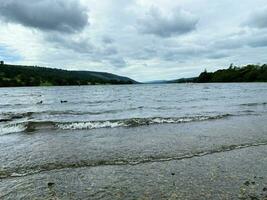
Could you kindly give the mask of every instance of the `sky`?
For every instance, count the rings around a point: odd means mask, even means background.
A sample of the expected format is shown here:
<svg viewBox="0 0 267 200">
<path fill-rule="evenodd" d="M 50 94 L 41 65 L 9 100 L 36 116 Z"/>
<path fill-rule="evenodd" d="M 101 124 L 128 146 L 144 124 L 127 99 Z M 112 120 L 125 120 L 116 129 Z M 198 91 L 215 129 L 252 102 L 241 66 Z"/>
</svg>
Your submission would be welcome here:
<svg viewBox="0 0 267 200">
<path fill-rule="evenodd" d="M 0 0 L 0 60 L 13 64 L 35 65 L 74 70 L 104 71 L 130 77 L 138 81 L 165 80 L 197 76 L 206 69 L 210 71 L 228 67 L 232 63 L 237 66 L 248 64 L 260 64 L 267 63 L 267 4 L 266 0 L 154 0 L 8 0 Z"/>
</svg>

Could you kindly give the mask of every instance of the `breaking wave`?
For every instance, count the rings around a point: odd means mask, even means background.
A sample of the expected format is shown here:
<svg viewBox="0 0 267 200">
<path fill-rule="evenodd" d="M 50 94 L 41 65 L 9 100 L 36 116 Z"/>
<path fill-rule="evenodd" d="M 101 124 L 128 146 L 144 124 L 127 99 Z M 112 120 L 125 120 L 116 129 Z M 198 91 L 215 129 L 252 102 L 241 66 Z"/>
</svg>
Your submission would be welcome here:
<svg viewBox="0 0 267 200">
<path fill-rule="evenodd" d="M 11 134 L 12 133 L 16 133 L 20 132 L 25 131 L 25 125 L 23 124 L 15 123 L 17 124 L 1 125 L 0 126 L 0 136 L 3 135 Z"/>
<path fill-rule="evenodd" d="M 19 132 L 31 132 L 39 130 L 54 130 L 58 129 L 65 130 L 86 130 L 102 128 L 128 127 L 135 127 L 148 125 L 159 124 L 174 124 L 201 121 L 220 119 L 228 117 L 233 115 L 227 114 L 222 115 L 210 116 L 201 116 L 183 117 L 177 118 L 173 117 L 165 118 L 160 117 L 144 118 L 138 118 L 124 119 L 114 120 L 96 121 L 74 122 L 64 122 L 42 121 L 30 121 L 5 125 L 0 125 L 0 135 L 4 135 Z"/>
<path fill-rule="evenodd" d="M 169 124 L 184 123 L 189 122 L 200 121 L 218 119 L 224 118 L 230 116 L 229 114 L 225 114 L 227 115 L 207 116 L 197 116 L 191 117 L 171 118 L 164 118 L 160 117 L 148 118 L 138 118 L 126 119 L 118 120 L 98 121 L 81 122 L 63 123 L 57 123 L 56 126 L 57 127 L 64 130 L 77 130 L 90 129 L 105 128 L 126 127 L 133 127 L 149 125 L 156 124 Z"/>
</svg>

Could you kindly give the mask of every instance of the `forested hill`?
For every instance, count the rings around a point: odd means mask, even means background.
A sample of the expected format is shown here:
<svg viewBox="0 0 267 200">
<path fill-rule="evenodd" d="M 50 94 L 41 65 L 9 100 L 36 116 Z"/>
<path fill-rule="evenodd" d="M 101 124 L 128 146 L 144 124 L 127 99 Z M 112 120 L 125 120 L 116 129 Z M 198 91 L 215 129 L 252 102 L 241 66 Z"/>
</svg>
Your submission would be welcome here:
<svg viewBox="0 0 267 200">
<path fill-rule="evenodd" d="M 206 70 L 199 75 L 198 77 L 190 78 L 186 78 L 169 81 L 166 83 L 189 83 L 187 82 L 196 83 L 202 83 L 223 82 L 267 82 L 267 64 L 263 64 L 265 65 L 249 65 L 241 67 L 237 67 L 232 65 L 227 69 L 218 70 L 214 72 L 207 72 Z"/>
<path fill-rule="evenodd" d="M 197 79 L 194 80 L 197 82 L 203 83 L 208 82 L 267 82 L 267 64 L 263 64 L 265 65 L 249 65 L 242 67 L 237 67 L 232 65 L 227 69 L 219 70 L 215 72 L 209 72 L 205 71 L 201 73 Z"/>
<path fill-rule="evenodd" d="M 0 87 L 26 86 L 52 86 L 75 85 L 84 85 L 107 84 L 133 84 L 137 82 L 129 78 L 115 75 L 110 73 L 99 72 L 83 71 L 69 71 L 65 70 L 48 68 L 33 66 L 26 66 L 14 65 L 0 64 Z"/>
</svg>

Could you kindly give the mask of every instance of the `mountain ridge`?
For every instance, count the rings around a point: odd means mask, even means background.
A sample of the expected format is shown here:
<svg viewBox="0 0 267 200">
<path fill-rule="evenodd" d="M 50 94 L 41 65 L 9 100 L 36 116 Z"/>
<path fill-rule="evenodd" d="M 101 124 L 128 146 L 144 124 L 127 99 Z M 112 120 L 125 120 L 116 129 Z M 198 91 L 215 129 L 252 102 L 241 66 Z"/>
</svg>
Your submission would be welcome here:
<svg viewBox="0 0 267 200">
<path fill-rule="evenodd" d="M 13 65 L 1 63 L 0 66 L 0 87 L 25 86 L 52 86 L 75 85 L 87 85 L 110 84 L 134 84 L 138 83 L 138 82 L 130 78 L 123 76 L 121 76 L 106 72 L 86 71 L 63 70 L 63 69 L 52 68 L 35 66 Z"/>
</svg>

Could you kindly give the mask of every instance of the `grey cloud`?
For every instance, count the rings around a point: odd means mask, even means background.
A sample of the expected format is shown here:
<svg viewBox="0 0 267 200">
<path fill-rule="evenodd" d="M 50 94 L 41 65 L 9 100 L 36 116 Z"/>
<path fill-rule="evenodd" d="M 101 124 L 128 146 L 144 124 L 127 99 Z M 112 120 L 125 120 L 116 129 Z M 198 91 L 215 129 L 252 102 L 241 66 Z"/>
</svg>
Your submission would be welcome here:
<svg viewBox="0 0 267 200">
<path fill-rule="evenodd" d="M 242 37 L 233 37 L 235 38 L 230 37 L 228 38 L 222 39 L 214 42 L 213 44 L 214 48 L 220 49 L 224 49 L 229 50 L 236 49 L 240 48 L 245 45 Z"/>
<path fill-rule="evenodd" d="M 105 59 L 104 58 L 112 56 L 118 54 L 118 52 L 116 48 L 111 46 L 100 48 L 97 47 L 91 43 L 90 43 L 88 38 L 77 38 L 67 37 L 57 34 L 49 34 L 45 36 L 45 40 L 53 44 L 57 47 L 71 50 L 77 53 L 86 54 L 89 56 L 91 55 L 93 58 L 93 55 L 96 59 L 97 57 L 101 58 Z"/>
<path fill-rule="evenodd" d="M 177 48 L 173 48 L 161 49 L 162 53 L 161 58 L 167 61 L 177 61 L 183 59 L 191 59 L 194 57 L 201 57 L 206 54 L 210 52 L 210 50 L 205 47 L 198 46 L 194 45 L 195 46 L 184 46 Z"/>
<path fill-rule="evenodd" d="M 197 18 L 191 14 L 180 9 L 173 10 L 170 14 L 171 15 L 166 16 L 161 13 L 159 9 L 152 7 L 150 10 L 143 19 L 138 20 L 139 24 L 138 28 L 141 33 L 149 34 L 153 34 L 160 37 L 170 37 L 176 35 L 180 35 L 188 33 L 196 29 L 196 26 L 198 22 Z"/>
<path fill-rule="evenodd" d="M 115 41 L 113 39 L 107 36 L 105 36 L 102 38 L 102 42 L 105 44 L 111 44 Z"/>
<path fill-rule="evenodd" d="M 70 49 L 74 51 L 79 53 L 90 54 L 95 50 L 95 47 L 87 41 L 89 40 L 85 38 L 79 39 L 73 39 L 69 37 L 65 37 L 61 35 L 57 34 L 49 34 L 45 36 L 45 40 L 56 45 L 56 47 Z"/>
<path fill-rule="evenodd" d="M 125 60 L 123 58 L 119 57 L 116 57 L 112 58 L 108 60 L 110 64 L 111 63 L 113 66 L 118 67 L 125 67 L 127 64 Z"/>
<path fill-rule="evenodd" d="M 10 0 L 3 2 L 2 0 L 0 3 L 0 17 L 7 22 L 11 22 L 20 24 L 27 27 L 30 27 L 45 31 L 54 31 L 66 33 L 74 33 L 80 31 L 88 25 L 88 17 L 86 8 L 81 5 L 79 1 L 73 0 Z"/>
<path fill-rule="evenodd" d="M 225 58 L 230 56 L 229 50 L 214 48 L 214 46 L 207 44 L 206 46 L 193 44 L 187 44 L 174 46 L 170 47 L 170 46 L 166 44 L 165 46 L 158 47 L 157 51 L 149 51 L 146 53 L 145 49 L 142 51 L 146 59 L 156 58 L 160 57 L 162 60 L 170 62 L 180 62 L 188 60 L 209 59 L 213 59 L 213 60 Z"/>
<path fill-rule="evenodd" d="M 213 52 L 209 54 L 208 53 L 206 57 L 210 59 L 216 59 L 214 60 L 219 59 L 230 57 L 230 54 L 223 52 Z"/>
<path fill-rule="evenodd" d="M 248 46 L 256 48 L 257 47 L 267 47 L 267 35 L 264 35 L 259 37 L 253 38 L 249 41 L 248 42 Z"/>
<path fill-rule="evenodd" d="M 244 24 L 251 27 L 258 28 L 267 28 L 267 7 L 264 8 L 260 10 L 258 10 L 251 14 L 248 20 Z"/>
<path fill-rule="evenodd" d="M 57 34 L 48 34 L 45 36 L 45 40 L 52 44 L 56 47 L 63 50 L 67 49 L 73 51 L 77 56 L 76 52 L 77 53 L 81 55 L 84 55 L 88 60 L 102 63 L 104 61 L 110 64 L 115 67 L 125 67 L 127 64 L 123 57 L 119 55 L 119 54 L 118 50 L 114 47 L 110 46 L 110 45 L 106 47 L 100 47 L 96 46 L 90 42 L 88 38 L 77 38 L 67 37 L 63 35 Z"/>
<path fill-rule="evenodd" d="M 222 40 L 219 40 L 215 42 L 211 45 L 214 49 L 230 50 L 238 49 L 242 48 L 246 46 L 254 48 L 259 47 L 263 47 L 267 46 L 267 33 L 262 32 L 264 33 L 259 33 L 249 34 L 238 37 L 232 37 L 226 38 Z"/>
<path fill-rule="evenodd" d="M 103 50 L 103 55 L 110 56 L 118 54 L 118 52 L 116 48 L 114 47 L 108 47 Z"/>
<path fill-rule="evenodd" d="M 145 48 L 137 48 L 137 50 L 133 51 L 128 53 L 128 57 L 132 58 L 136 60 L 146 60 L 157 57 L 158 51 L 153 48 L 143 47 Z"/>
</svg>

